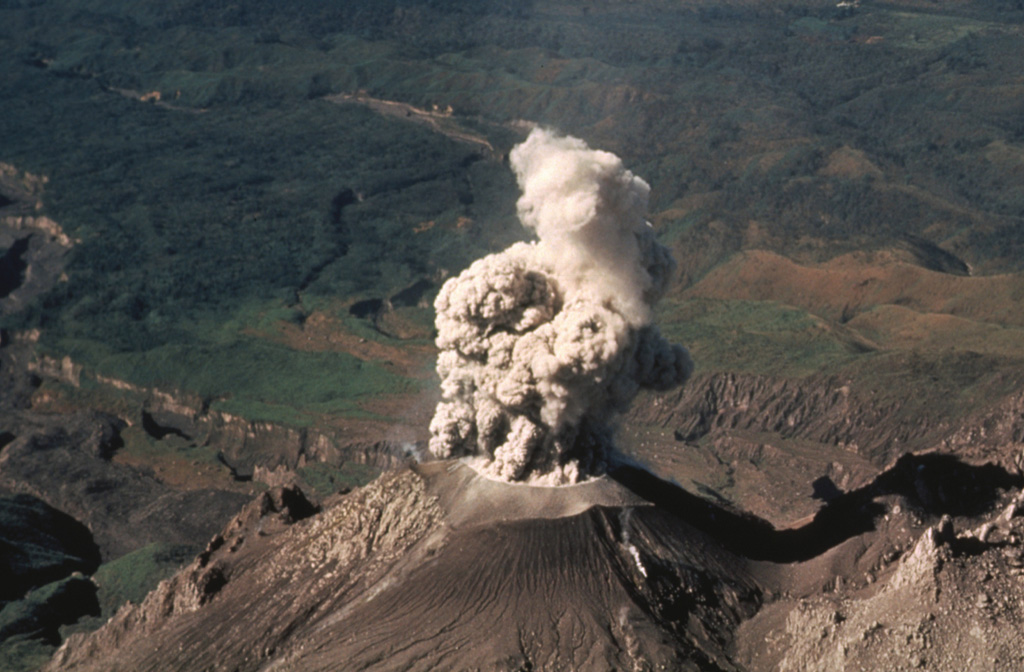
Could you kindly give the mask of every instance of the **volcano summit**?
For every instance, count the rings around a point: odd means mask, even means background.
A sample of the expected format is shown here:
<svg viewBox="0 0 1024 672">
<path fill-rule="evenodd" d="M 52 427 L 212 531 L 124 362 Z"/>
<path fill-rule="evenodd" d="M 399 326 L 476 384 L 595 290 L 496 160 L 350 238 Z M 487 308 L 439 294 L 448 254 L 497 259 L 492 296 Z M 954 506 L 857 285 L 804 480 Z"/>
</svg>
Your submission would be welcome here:
<svg viewBox="0 0 1024 672">
<path fill-rule="evenodd" d="M 294 522 L 303 505 L 294 491 L 280 491 L 251 504 L 190 566 L 163 584 L 140 605 L 123 608 L 105 627 L 84 639 L 73 637 L 54 659 L 51 670 L 368 670 L 493 669 L 497 670 L 734 669 L 724 653 L 731 631 L 757 608 L 759 591 L 748 573 L 746 561 L 722 549 L 697 530 L 607 476 L 576 485 L 553 488 L 506 483 L 483 477 L 457 461 L 439 461 L 389 474 L 305 520 Z"/>
</svg>

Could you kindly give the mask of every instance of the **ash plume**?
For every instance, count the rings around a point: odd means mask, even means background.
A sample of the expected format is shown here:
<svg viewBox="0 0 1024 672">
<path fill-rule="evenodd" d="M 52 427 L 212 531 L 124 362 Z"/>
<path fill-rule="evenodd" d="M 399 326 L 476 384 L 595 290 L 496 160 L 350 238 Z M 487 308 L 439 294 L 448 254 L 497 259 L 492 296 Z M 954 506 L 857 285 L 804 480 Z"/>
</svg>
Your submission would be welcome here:
<svg viewBox="0 0 1024 672">
<path fill-rule="evenodd" d="M 517 244 L 479 260 L 443 286 L 435 302 L 442 398 L 431 423 L 430 451 L 439 458 L 475 456 L 480 470 L 497 479 L 565 484 L 602 472 L 611 447 L 612 419 L 626 409 L 641 388 L 665 390 L 685 382 L 694 367 L 685 347 L 667 343 L 651 323 L 651 308 L 667 288 L 675 265 L 667 248 L 658 243 L 645 217 L 650 187 L 626 168 L 615 154 L 590 149 L 583 141 L 537 128 L 509 154 L 522 194 L 516 206 L 523 225 L 537 234 L 538 241 Z"/>
</svg>

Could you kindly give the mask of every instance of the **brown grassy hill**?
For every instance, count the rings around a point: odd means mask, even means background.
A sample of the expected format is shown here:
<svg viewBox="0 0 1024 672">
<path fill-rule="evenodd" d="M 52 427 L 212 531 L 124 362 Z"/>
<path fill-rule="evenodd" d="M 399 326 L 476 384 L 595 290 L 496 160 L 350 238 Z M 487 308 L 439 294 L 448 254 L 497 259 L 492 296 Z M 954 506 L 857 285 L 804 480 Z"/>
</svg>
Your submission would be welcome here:
<svg viewBox="0 0 1024 672">
<path fill-rule="evenodd" d="M 751 250 L 736 255 L 715 269 L 686 292 L 686 296 L 717 299 L 775 301 L 800 308 L 833 322 L 889 333 L 884 343 L 897 347 L 913 345 L 920 337 L 917 332 L 946 332 L 953 338 L 987 328 L 1001 327 L 1011 331 L 1024 326 L 1024 275 L 1016 273 L 977 277 L 967 277 L 933 271 L 915 264 L 901 251 L 858 252 L 840 256 L 820 264 L 801 265 L 773 252 Z"/>
</svg>

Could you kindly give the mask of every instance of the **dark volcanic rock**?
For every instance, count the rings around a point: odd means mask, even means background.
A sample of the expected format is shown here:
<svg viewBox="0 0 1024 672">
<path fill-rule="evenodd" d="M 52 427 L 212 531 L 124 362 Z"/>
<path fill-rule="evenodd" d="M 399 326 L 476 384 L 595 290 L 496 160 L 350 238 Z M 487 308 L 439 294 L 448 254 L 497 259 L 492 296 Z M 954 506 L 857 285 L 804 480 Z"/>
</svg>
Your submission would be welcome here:
<svg viewBox="0 0 1024 672">
<path fill-rule="evenodd" d="M 119 444 L 119 420 L 102 414 L 81 413 L 67 416 L 26 415 L 16 438 L 0 451 L 0 487 L 10 492 L 31 494 L 83 522 L 91 531 L 106 561 L 154 542 L 195 544 L 197 540 L 207 539 L 239 510 L 249 498 L 242 494 L 213 490 L 181 491 L 173 489 L 145 473 L 108 460 Z"/>
<path fill-rule="evenodd" d="M 28 370 L 27 362 L 32 359 L 31 346 L 24 344 L 15 344 L 10 342 L 9 334 L 0 329 L 0 410 L 27 409 L 31 404 L 31 396 L 41 383 L 41 379 L 34 373 Z M 8 425 L 9 419 L 0 428 L 0 435 L 14 437 L 9 431 L 13 428 Z M 0 449 L 11 441 L 0 438 Z"/>
<path fill-rule="evenodd" d="M 565 488 L 539 488 L 498 483 L 481 478 L 464 465 L 442 462 L 389 474 L 297 524 L 285 497 L 266 497 L 250 505 L 192 564 L 164 583 L 140 605 L 127 607 L 95 634 L 70 638 L 48 670 L 111 670 L 546 669 L 738 669 L 728 661 L 729 634 L 758 607 L 760 594 L 744 560 L 728 552 L 677 516 L 651 504 L 610 478 Z"/>
<path fill-rule="evenodd" d="M 100 553 L 88 529 L 76 520 L 28 494 L 7 498 L 0 498 L 0 577 L 0 601 L 14 600 L 22 597 L 29 590 L 64 577 L 75 571 L 90 573 L 99 566 Z"/>
<path fill-rule="evenodd" d="M 28 264 L 24 259 L 30 239 L 26 237 L 18 240 L 0 255 L 0 298 L 6 297 L 22 285 Z"/>
<path fill-rule="evenodd" d="M 57 283 L 64 268 L 67 254 L 72 244 L 70 240 L 55 222 L 45 217 L 24 216 L 20 217 L 0 217 L 0 274 L 0 315 L 12 314 L 22 309 L 35 298 L 43 294 Z"/>
<path fill-rule="evenodd" d="M 18 635 L 42 639 L 53 645 L 60 643 L 61 639 L 59 631 L 60 626 L 73 623 L 85 615 L 99 615 L 100 609 L 96 594 L 96 586 L 86 578 L 76 575 L 42 587 L 31 592 L 22 600 L 10 603 L 0 610 L 0 643 Z"/>
</svg>

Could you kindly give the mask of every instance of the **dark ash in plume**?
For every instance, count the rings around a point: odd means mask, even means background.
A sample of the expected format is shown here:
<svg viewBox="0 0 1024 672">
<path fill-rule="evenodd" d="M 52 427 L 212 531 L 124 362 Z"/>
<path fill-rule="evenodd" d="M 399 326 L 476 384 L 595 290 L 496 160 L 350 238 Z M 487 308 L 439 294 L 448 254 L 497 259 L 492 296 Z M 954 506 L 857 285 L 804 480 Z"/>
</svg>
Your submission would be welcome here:
<svg viewBox="0 0 1024 672">
<path fill-rule="evenodd" d="M 675 265 L 667 249 L 658 243 L 645 217 L 650 186 L 626 169 L 614 154 L 590 149 L 583 141 L 536 128 L 509 156 L 523 193 L 517 205 L 520 218 L 540 239 L 482 258 L 444 285 L 436 301 L 440 373 L 443 395 L 431 424 L 430 450 L 438 457 L 476 456 L 478 469 L 498 479 L 563 484 L 601 472 L 610 446 L 611 419 L 626 409 L 641 388 L 668 389 L 686 381 L 693 367 L 685 347 L 668 344 L 651 323 L 651 306 L 664 293 Z"/>
</svg>

